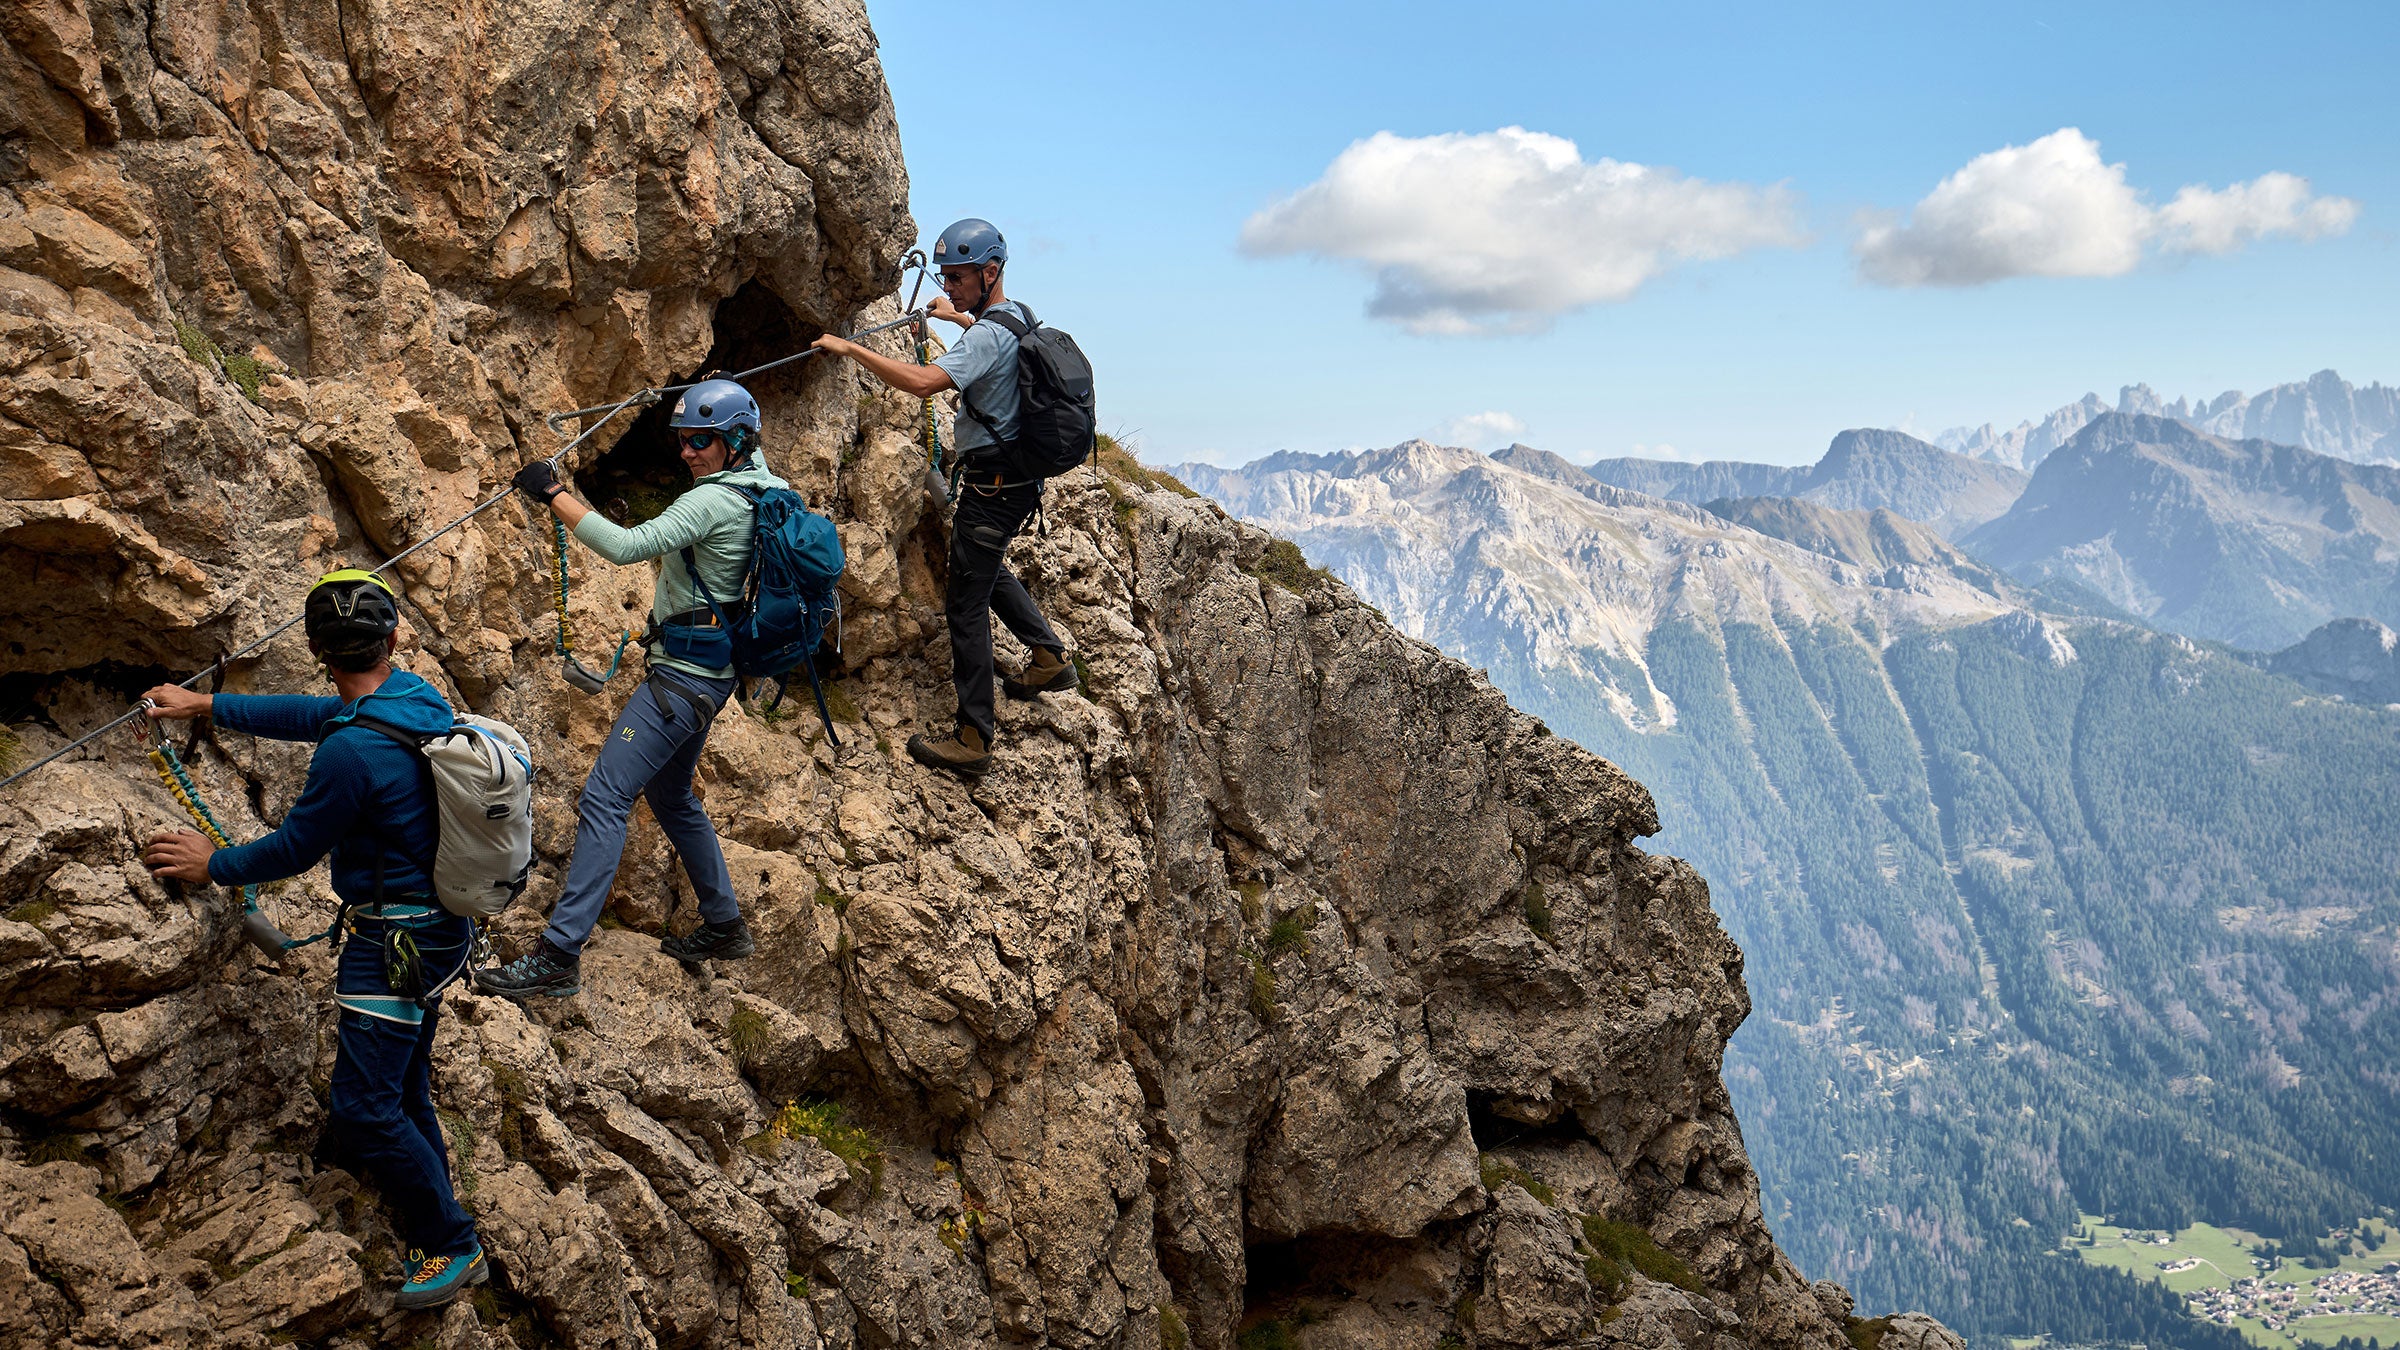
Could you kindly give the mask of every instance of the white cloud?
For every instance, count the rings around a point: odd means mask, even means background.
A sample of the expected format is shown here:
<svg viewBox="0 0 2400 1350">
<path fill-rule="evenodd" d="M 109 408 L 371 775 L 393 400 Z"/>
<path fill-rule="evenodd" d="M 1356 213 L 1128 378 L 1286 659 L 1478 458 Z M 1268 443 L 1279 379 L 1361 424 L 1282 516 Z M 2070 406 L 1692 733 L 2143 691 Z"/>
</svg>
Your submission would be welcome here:
<svg viewBox="0 0 2400 1350">
<path fill-rule="evenodd" d="M 1521 439 L 1527 425 L 1515 415 L 1502 411 L 1485 411 L 1452 418 L 1437 427 L 1432 438 L 1440 444 L 1478 449 L 1502 448 Z"/>
<path fill-rule="evenodd" d="M 1459 334 L 1539 330 L 1563 313 L 1595 304 L 1623 301 L 1675 264 L 1803 242 L 1797 199 L 1786 187 L 1704 182 L 1666 169 L 1603 158 L 1585 162 L 1574 141 L 1510 126 L 1491 133 L 1450 133 L 1412 139 L 1384 131 L 1346 147 L 1316 182 L 1258 211 L 1243 227 L 1241 246 L 1255 256 L 1307 254 L 1359 263 L 1373 272 L 1377 284 L 1367 312 L 1420 333 Z"/>
<path fill-rule="evenodd" d="M 2009 146 L 1976 157 L 1936 186 L 1903 220 L 1887 213 L 1863 219 L 1853 248 L 1861 276 L 1890 286 L 1975 285 L 2017 276 L 2083 277 L 2120 275 L 2135 269 L 2151 245 L 2178 251 L 2222 253 L 2272 233 L 2311 239 L 2347 230 L 2359 208 L 2346 198 L 2312 196 L 2306 179 L 2278 172 L 2220 190 L 2188 185 L 2164 208 L 2152 208 L 2127 180 L 2125 166 L 2103 161 L 2098 143 L 2070 126 L 2022 146 Z"/>
<path fill-rule="evenodd" d="M 2215 191 L 2196 185 L 2183 187 L 2156 215 L 2164 233 L 2164 248 L 2219 255 L 2271 234 L 2290 234 L 2306 241 L 2347 232 L 2359 213 L 2359 203 L 2347 198 L 2312 196 L 2307 178 L 2273 171 L 2251 181 Z"/>
</svg>

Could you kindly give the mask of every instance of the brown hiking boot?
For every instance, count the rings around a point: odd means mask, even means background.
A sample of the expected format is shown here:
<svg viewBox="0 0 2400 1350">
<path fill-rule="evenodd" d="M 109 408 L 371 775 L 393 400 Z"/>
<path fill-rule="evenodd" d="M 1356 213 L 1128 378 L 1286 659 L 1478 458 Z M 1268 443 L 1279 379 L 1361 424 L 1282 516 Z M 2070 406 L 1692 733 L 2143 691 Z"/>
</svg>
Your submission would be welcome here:
<svg viewBox="0 0 2400 1350">
<path fill-rule="evenodd" d="M 989 750 L 980 732 L 971 726 L 961 724 L 953 735 L 937 740 L 929 740 L 922 734 L 912 736 L 907 743 L 908 754 L 918 762 L 928 767 L 947 770 L 968 777 L 980 777 L 988 771 L 991 761 Z"/>
<path fill-rule="evenodd" d="M 1031 700 L 1046 692 L 1059 692 L 1076 688 L 1081 681 L 1076 668 L 1060 651 L 1038 647 L 1034 649 L 1032 662 L 1016 675 L 1002 678 L 1002 690 L 1010 699 Z"/>
</svg>

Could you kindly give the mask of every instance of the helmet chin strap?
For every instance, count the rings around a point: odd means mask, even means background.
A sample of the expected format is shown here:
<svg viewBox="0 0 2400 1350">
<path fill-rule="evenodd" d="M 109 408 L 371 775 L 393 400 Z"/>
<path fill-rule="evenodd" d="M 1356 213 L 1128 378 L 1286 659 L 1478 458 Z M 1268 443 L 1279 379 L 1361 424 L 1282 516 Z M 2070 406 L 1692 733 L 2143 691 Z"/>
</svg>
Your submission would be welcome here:
<svg viewBox="0 0 2400 1350">
<path fill-rule="evenodd" d="M 997 264 L 983 264 L 977 266 L 975 270 L 979 293 L 977 302 L 969 308 L 969 312 L 980 319 L 991 302 L 991 284 L 984 279 L 983 266 Z"/>
</svg>

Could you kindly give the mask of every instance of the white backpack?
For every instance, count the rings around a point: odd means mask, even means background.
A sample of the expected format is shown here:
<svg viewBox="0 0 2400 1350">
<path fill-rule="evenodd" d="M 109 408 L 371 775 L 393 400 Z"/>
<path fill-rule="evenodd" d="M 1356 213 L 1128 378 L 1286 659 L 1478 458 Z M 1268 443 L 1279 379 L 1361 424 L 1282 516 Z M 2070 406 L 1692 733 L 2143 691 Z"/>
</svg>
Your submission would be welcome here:
<svg viewBox="0 0 2400 1350">
<path fill-rule="evenodd" d="M 435 891 L 445 909 L 463 917 L 489 919 L 502 911 L 526 888 L 532 861 L 531 783 L 532 769 L 527 741 L 508 723 L 459 712 L 450 732 L 427 734 L 410 732 L 365 715 L 343 722 L 378 732 L 414 750 L 428 766 L 438 802 L 439 842 L 433 873 Z"/>
</svg>

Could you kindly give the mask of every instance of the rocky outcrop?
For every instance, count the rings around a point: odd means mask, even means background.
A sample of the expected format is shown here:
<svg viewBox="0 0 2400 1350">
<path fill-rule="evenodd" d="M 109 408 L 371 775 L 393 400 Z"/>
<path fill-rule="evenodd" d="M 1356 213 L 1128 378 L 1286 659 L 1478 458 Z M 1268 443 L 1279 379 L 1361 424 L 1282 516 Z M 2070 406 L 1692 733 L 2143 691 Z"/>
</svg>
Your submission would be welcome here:
<svg viewBox="0 0 2400 1350">
<path fill-rule="evenodd" d="M 137 840 L 182 818 L 129 738 L 100 742 L 0 795 L 0 1334 L 9 1345 L 1222 1347 L 1269 1321 L 1306 1346 L 1677 1344 L 1841 1350 L 1844 1320 L 1775 1250 L 1718 1066 L 1749 999 L 1699 876 L 1634 844 L 1658 826 L 1648 793 L 1247 529 L 1121 459 L 1062 478 L 1020 568 L 1079 649 L 1086 695 L 1007 707 L 998 772 L 971 787 L 918 770 L 897 743 L 949 711 L 938 628 L 942 525 L 923 510 L 914 406 L 817 362 L 759 382 L 773 462 L 840 521 L 851 558 L 839 749 L 790 709 L 728 709 L 699 772 L 761 945 L 755 960 L 692 971 L 658 954 L 656 936 L 693 921 L 680 872 L 644 815 L 578 996 L 525 1009 L 458 990 L 446 1000 L 435 1075 L 456 1177 L 495 1259 L 494 1285 L 438 1316 L 392 1310 L 398 1253 L 370 1192 L 310 1157 L 333 1047 L 322 946 L 271 965 L 240 944 L 229 896 L 161 888 L 134 861 Z M 872 314 L 910 232 L 893 120 L 863 13 L 837 0 L 685 10 L 640 3 L 480 14 L 416 6 L 21 5 L 7 17 L 6 190 L 0 194 L 0 670 L 18 763 L 111 716 L 139 686 L 269 633 L 321 569 L 414 546 L 551 446 L 542 413 L 791 348 Z M 556 892 L 573 828 L 573 786 L 631 681 L 592 701 L 555 676 L 543 530 L 512 501 L 402 563 L 405 660 L 457 701 L 524 729 L 540 762 L 537 880 L 497 935 L 522 944 Z M 292 801 L 308 749 L 223 735 L 190 751 L 202 789 L 234 835 L 255 836 Z M 645 422 L 574 460 L 587 492 L 636 495 L 672 462 Z M 639 614 L 649 579 L 578 558 L 573 614 L 588 636 Z M 231 690 L 317 688 L 304 652 L 286 638 L 226 672 Z M 265 906 L 293 932 L 328 919 L 323 873 L 268 888 Z M 1669 1264 L 1622 1267 L 1596 1245 L 1631 1232 Z"/>
<path fill-rule="evenodd" d="M 2315 690 L 2355 701 L 2385 703 L 2400 702 L 2400 634 L 2372 619 L 2338 619 L 2322 625 L 2298 643 L 2266 658 L 2263 666 Z"/>
</svg>

